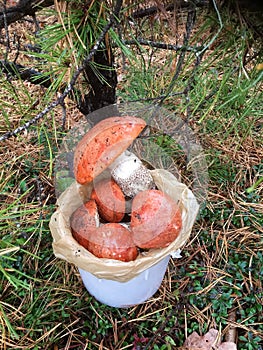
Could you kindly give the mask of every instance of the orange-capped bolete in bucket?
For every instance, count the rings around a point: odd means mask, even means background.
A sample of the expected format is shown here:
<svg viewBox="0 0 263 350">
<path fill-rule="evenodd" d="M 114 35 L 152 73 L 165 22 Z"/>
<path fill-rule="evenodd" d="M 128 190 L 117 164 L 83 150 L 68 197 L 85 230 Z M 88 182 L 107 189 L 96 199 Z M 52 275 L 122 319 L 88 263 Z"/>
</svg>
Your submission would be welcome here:
<svg viewBox="0 0 263 350">
<path fill-rule="evenodd" d="M 113 179 L 109 178 L 110 179 L 103 179 L 95 183 L 91 194 L 91 198 L 94 199 L 97 205 L 99 213 L 101 218 L 107 222 L 120 222 L 123 218 L 125 214 L 125 208 L 126 206 L 125 197 L 121 189 L 118 185 Z"/>
<path fill-rule="evenodd" d="M 182 226 L 182 220 L 180 208 L 174 200 L 163 192 L 159 190 L 147 190 L 138 193 L 134 198 L 132 203 L 131 224 L 130 224 L 133 240 L 136 246 L 144 249 L 159 248 L 163 248 L 167 246 L 175 240 L 179 234 Z"/>
<path fill-rule="evenodd" d="M 89 200 L 83 204 L 79 207 L 71 214 L 70 219 L 70 224 L 72 235 L 78 243 L 84 247 L 84 248 L 88 249 L 89 239 L 90 232 L 94 230 L 98 227 L 100 223 L 99 216 L 96 203 L 94 200 Z"/>
<path fill-rule="evenodd" d="M 90 182 L 107 168 L 120 154 L 126 150 L 145 127 L 146 123 L 143 119 L 131 116 L 127 116 L 123 117 L 113 117 L 107 118 L 99 122 L 87 132 L 77 145 L 74 154 L 74 172 L 76 181 L 83 185 Z"/>
<path fill-rule="evenodd" d="M 89 235 L 89 239 L 88 250 L 94 255 L 99 258 L 105 258 L 119 260 L 125 262 L 131 261 L 136 259 L 138 254 L 137 248 L 134 243 L 132 239 L 131 232 L 127 228 L 122 225 L 118 223 L 106 223 L 98 228 Z"/>
<path fill-rule="evenodd" d="M 141 118 L 127 116 L 123 117 L 113 117 L 102 120 L 87 132 L 77 145 L 74 154 L 74 170 L 76 181 L 83 186 L 93 181 L 93 187 L 89 200 L 74 211 L 70 218 L 70 223 L 72 235 L 81 245 L 98 258 L 105 258 L 119 260 L 126 262 L 135 260 L 139 252 L 138 248 L 145 249 L 154 249 L 166 247 L 176 239 L 182 229 L 182 217 L 180 208 L 172 198 L 163 192 L 156 189 L 154 181 L 150 171 L 135 154 L 131 153 L 127 149 L 146 126 L 146 122 Z M 130 221 L 128 226 L 120 222 L 126 217 L 125 212 L 131 212 Z"/>
<path fill-rule="evenodd" d="M 116 223 L 108 223 L 100 225 L 96 202 L 92 199 L 82 205 L 73 212 L 70 218 L 70 223 L 72 235 L 77 242 L 95 256 L 99 258 L 105 258 L 118 260 L 126 262 L 131 261 L 136 259 L 138 255 L 138 251 L 132 239 L 130 230 L 123 225 Z"/>
</svg>

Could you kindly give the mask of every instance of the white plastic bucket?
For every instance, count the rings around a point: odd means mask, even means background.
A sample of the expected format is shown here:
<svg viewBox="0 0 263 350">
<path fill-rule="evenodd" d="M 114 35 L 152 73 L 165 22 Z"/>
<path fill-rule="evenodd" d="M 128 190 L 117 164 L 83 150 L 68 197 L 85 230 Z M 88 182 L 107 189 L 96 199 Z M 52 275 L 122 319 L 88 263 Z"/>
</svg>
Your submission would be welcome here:
<svg viewBox="0 0 263 350">
<path fill-rule="evenodd" d="M 89 293 L 102 303 L 112 307 L 125 308 L 142 303 L 152 297 L 159 288 L 165 275 L 170 256 L 166 256 L 164 259 L 144 271 L 134 278 L 126 282 L 121 282 L 98 278 L 89 272 L 79 268 L 79 271 L 84 284 Z"/>
</svg>

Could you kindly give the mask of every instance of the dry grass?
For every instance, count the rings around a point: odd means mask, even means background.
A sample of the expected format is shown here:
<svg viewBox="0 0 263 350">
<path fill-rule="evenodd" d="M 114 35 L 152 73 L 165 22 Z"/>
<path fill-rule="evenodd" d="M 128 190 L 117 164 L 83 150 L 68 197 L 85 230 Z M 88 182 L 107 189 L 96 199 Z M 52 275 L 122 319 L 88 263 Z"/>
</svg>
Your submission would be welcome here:
<svg viewBox="0 0 263 350">
<path fill-rule="evenodd" d="M 183 120 L 188 118 L 189 125 L 198 134 L 207 155 L 210 185 L 207 195 L 206 206 L 202 210 L 194 228 L 191 239 L 183 250 L 183 258 L 170 261 L 168 270 L 159 291 L 145 303 L 128 309 L 114 309 L 99 303 L 85 291 L 80 277 L 75 267 L 54 257 L 52 250 L 52 242 L 48 226 L 50 216 L 55 209 L 54 174 L 54 160 L 62 138 L 73 127 L 78 124 L 81 116 L 73 102 L 67 99 L 65 129 L 62 128 L 63 120 L 62 109 L 56 109 L 42 121 L 17 137 L 9 139 L 1 145 L 0 195 L 1 254 L 0 321 L 0 349 L 51 349 L 55 350 L 88 349 L 120 350 L 125 349 L 165 349 L 178 348 L 193 330 L 203 333 L 211 327 L 219 329 L 224 339 L 228 339 L 231 328 L 235 328 L 235 340 L 239 349 L 261 349 L 263 336 L 262 303 L 263 225 L 262 182 L 249 195 L 247 191 L 262 175 L 263 150 L 262 145 L 262 113 L 255 108 L 238 118 L 235 112 L 230 118 L 225 115 L 235 110 L 228 104 L 223 112 L 219 107 L 221 95 L 217 94 L 215 100 L 209 100 L 203 111 L 207 117 L 198 112 L 188 116 L 183 97 L 167 99 L 167 107 L 177 108 Z M 149 63 L 149 70 L 142 62 L 118 70 L 122 77 L 119 82 L 119 98 L 154 97 L 164 91 L 177 66 L 179 56 L 169 52 L 150 50 L 143 52 L 145 62 Z M 46 105 L 45 90 L 25 82 L 13 81 L 5 87 L 5 76 L 1 76 L 2 84 L 0 90 L 2 109 L 7 113 L 1 115 L 0 133 L 16 128 L 31 118 Z M 219 62 L 224 60 L 219 54 L 224 42 L 225 32 L 214 44 L 215 57 L 210 49 L 206 54 L 204 67 L 211 61 L 223 80 L 225 66 L 221 67 Z M 177 90 L 182 89 L 194 63 L 190 59 L 178 82 Z M 23 40 L 28 41 L 29 24 L 21 23 L 11 29 L 20 33 Z M 155 36 L 155 40 L 169 41 L 171 34 L 168 29 L 170 21 L 161 22 L 163 36 Z M 232 26 L 226 28 L 230 33 L 237 23 L 234 19 L 226 18 Z M 176 43 L 182 38 L 183 28 L 176 39 L 172 38 L 171 42 Z M 24 63 L 33 62 L 28 56 L 20 56 Z M 247 94 L 245 101 L 251 106 L 253 97 Z M 253 72 L 253 64 L 247 67 L 247 75 Z M 263 95 L 257 94 L 254 98 L 258 104 Z M 196 100 L 190 95 L 193 105 L 198 102 L 199 96 Z M 184 24 L 182 15 L 177 25 Z M 12 89 L 18 93 L 15 98 L 11 93 Z M 227 94 L 222 83 L 222 95 Z M 6 51 L 2 45 L 2 56 Z M 226 58 L 228 53 L 223 50 L 223 54 Z M 234 78 L 228 84 L 235 84 Z M 9 56 L 15 55 L 15 49 Z M 202 79 L 203 73 L 197 76 Z"/>
</svg>

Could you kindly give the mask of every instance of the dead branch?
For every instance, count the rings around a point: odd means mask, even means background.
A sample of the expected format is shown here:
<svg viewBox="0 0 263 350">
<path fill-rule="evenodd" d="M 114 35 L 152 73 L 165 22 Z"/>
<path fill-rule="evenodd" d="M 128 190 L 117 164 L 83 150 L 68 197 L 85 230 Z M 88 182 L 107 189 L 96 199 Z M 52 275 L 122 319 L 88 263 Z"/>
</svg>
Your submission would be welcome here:
<svg viewBox="0 0 263 350">
<path fill-rule="evenodd" d="M 123 40 L 123 44 L 128 45 L 137 45 L 139 44 L 145 46 L 149 46 L 149 47 L 161 49 L 175 51 L 183 51 L 196 52 L 201 51 L 203 50 L 203 46 L 197 46 L 195 47 L 180 45 L 167 44 L 165 43 L 142 39 L 143 38 L 137 38 L 139 39 L 131 40 Z"/>
<path fill-rule="evenodd" d="M 54 0 L 20 0 L 16 6 L 14 6 L 7 8 L 0 8 L 0 29 L 1 29 L 5 28 L 5 24 L 10 25 L 10 24 L 22 19 L 23 17 L 28 16 L 32 16 L 34 17 L 37 11 L 41 10 L 43 8 L 48 7 L 54 4 Z"/>
<path fill-rule="evenodd" d="M 123 0 L 116 0 L 116 4 L 113 12 L 110 17 L 108 22 L 103 29 L 100 35 L 88 55 L 84 60 L 82 64 L 74 73 L 69 83 L 65 89 L 61 96 L 51 103 L 42 111 L 33 118 L 27 122 L 23 125 L 12 131 L 7 132 L 0 137 L 0 142 L 8 139 L 14 136 L 16 136 L 23 131 L 28 129 L 31 126 L 35 124 L 40 120 L 48 113 L 52 110 L 59 105 L 64 106 L 64 102 L 66 97 L 72 92 L 77 81 L 79 77 L 85 70 L 99 49 L 101 45 L 104 40 L 105 36 L 111 27 L 115 25 L 119 17 L 119 15 L 122 5 Z"/>
<path fill-rule="evenodd" d="M 41 73 L 32 68 L 27 68 L 22 65 L 13 62 L 3 61 L 5 60 L 0 60 L 0 70 L 6 74 L 6 75 L 10 76 L 10 75 L 18 79 L 21 79 L 25 81 L 28 81 L 34 84 L 43 86 L 44 87 L 49 88 L 52 83 L 51 79 L 46 77 Z"/>
<path fill-rule="evenodd" d="M 167 90 L 166 95 L 160 102 L 160 104 L 162 104 L 166 98 L 170 95 L 183 68 L 186 51 L 181 51 L 179 56 L 177 65 L 176 70 L 173 76 L 170 84 Z M 190 37 L 195 21 L 196 15 L 195 8 L 192 8 L 192 10 L 189 10 L 188 13 L 186 24 L 186 31 L 184 37 L 183 46 L 187 47 L 189 42 Z M 187 94 L 189 89 L 188 87 L 185 92 Z"/>
<path fill-rule="evenodd" d="M 185 8 L 189 8 L 193 5 L 200 7 L 208 6 L 209 4 L 209 0 L 198 0 L 192 1 L 176 0 L 164 7 L 165 11 L 172 11 L 176 9 Z M 130 17 L 132 19 L 136 19 L 155 15 L 159 10 L 158 6 L 152 6 L 147 8 L 141 9 L 133 13 Z"/>
</svg>

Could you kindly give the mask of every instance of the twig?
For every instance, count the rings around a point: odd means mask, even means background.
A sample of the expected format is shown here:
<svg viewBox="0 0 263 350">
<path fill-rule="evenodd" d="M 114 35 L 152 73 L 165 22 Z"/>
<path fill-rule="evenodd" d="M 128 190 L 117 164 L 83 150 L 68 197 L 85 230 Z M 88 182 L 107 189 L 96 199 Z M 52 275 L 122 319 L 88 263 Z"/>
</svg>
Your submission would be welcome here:
<svg viewBox="0 0 263 350">
<path fill-rule="evenodd" d="M 16 53 L 13 61 L 15 65 L 19 56 L 20 50 L 20 36 L 18 36 L 15 32 L 14 37 L 14 43 L 16 43 L 16 50 L 17 48 Z"/>
<path fill-rule="evenodd" d="M 177 65 L 176 70 L 168 88 L 166 94 L 159 104 L 163 104 L 164 100 L 169 96 L 175 85 L 178 77 L 183 67 L 184 60 L 186 52 L 187 51 L 181 51 L 179 57 Z M 192 29 L 195 22 L 195 17 L 196 13 L 194 8 L 188 12 L 188 13 L 186 25 L 186 33 L 185 31 L 183 46 L 187 47 Z"/>
<path fill-rule="evenodd" d="M 165 11 L 171 11 L 175 9 L 176 8 L 189 8 L 193 2 L 197 7 L 208 6 L 210 1 L 206 0 L 196 1 L 191 1 L 177 0 L 172 3 L 168 4 L 165 8 Z M 133 13 L 130 17 L 131 21 L 133 19 L 141 18 L 154 15 L 159 11 L 158 6 L 154 6 L 143 9 L 141 9 Z"/>
<path fill-rule="evenodd" d="M 51 79 L 47 78 L 41 73 L 31 68 L 27 68 L 22 65 L 12 62 L 11 62 L 0 60 L 0 68 L 5 74 L 14 76 L 23 80 L 26 80 L 34 84 L 40 85 L 46 87 L 46 88 L 50 87 L 51 83 L 52 83 Z"/>
<path fill-rule="evenodd" d="M 66 121 L 66 105 L 64 101 L 62 103 L 61 101 L 62 115 L 62 127 L 63 131 L 65 129 Z"/>
<path fill-rule="evenodd" d="M 32 16 L 33 22 L 35 26 L 35 31 L 37 34 L 40 30 L 40 28 L 39 21 L 37 19 L 36 14 L 33 14 Z"/>
<path fill-rule="evenodd" d="M 161 49 L 177 51 L 182 51 L 197 52 L 203 50 L 203 46 L 199 46 L 193 47 L 189 46 L 179 45 L 168 44 L 160 42 L 150 41 L 152 40 L 147 40 L 140 38 L 136 38 L 138 39 L 130 40 L 122 40 L 123 44 L 128 45 L 138 45 L 138 44 L 152 47 Z"/>
<path fill-rule="evenodd" d="M 46 7 L 48 7 L 54 4 L 54 0 L 25 0 L 23 1 L 19 1 L 19 3 L 15 6 L 10 7 L 3 11 L 0 11 L 0 29 L 4 28 L 5 26 L 5 22 L 8 25 L 17 21 L 28 15 L 33 17 L 35 13 L 40 9 Z"/>
<path fill-rule="evenodd" d="M 228 342 L 236 343 L 237 332 L 237 328 L 235 327 L 236 319 L 236 311 L 235 309 L 231 309 L 228 316 L 228 322 L 229 326 L 225 334 L 225 341 Z"/>
<path fill-rule="evenodd" d="M 6 49 L 4 57 L 4 60 L 7 61 L 9 52 L 10 52 L 10 42 L 8 26 L 6 14 L 7 9 L 6 4 L 7 1 L 5 0 L 3 6 L 4 4 L 3 11 L 3 18 L 5 31 L 6 45 Z"/>
<path fill-rule="evenodd" d="M 64 101 L 68 94 L 72 91 L 77 80 L 80 75 L 86 68 L 89 63 L 98 50 L 106 34 L 109 30 L 116 22 L 119 16 L 123 0 L 117 0 L 114 10 L 108 22 L 103 29 L 99 37 L 91 50 L 88 55 L 84 60 L 82 64 L 74 73 L 68 85 L 64 91 L 58 99 L 51 103 L 42 111 L 33 118 L 27 122 L 23 125 L 12 131 L 7 132 L 0 137 L 0 142 L 6 140 L 11 137 L 15 136 L 23 131 L 27 129 L 34 124 L 35 124 L 41 119 L 49 112 L 57 106 L 59 105 L 63 105 Z"/>
</svg>

